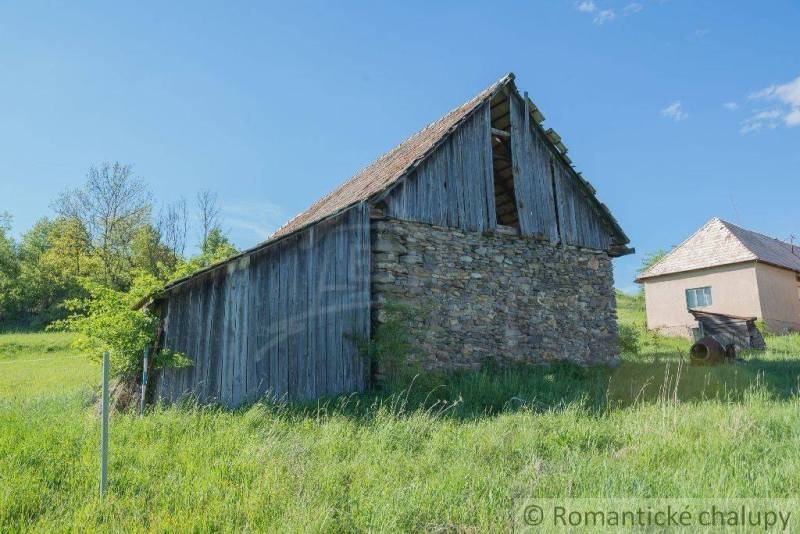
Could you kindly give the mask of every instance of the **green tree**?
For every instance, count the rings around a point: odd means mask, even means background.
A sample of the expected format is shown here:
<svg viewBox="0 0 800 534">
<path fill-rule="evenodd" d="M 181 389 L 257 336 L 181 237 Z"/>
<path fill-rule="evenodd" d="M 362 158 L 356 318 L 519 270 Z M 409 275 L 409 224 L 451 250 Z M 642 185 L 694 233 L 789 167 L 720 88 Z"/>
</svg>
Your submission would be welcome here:
<svg viewBox="0 0 800 534">
<path fill-rule="evenodd" d="M 179 259 L 175 253 L 162 242 L 161 235 L 157 228 L 151 224 L 146 224 L 139 229 L 135 235 L 131 244 L 131 264 L 133 269 L 144 271 L 163 281 L 169 279 L 172 273 L 176 269 Z"/>
<path fill-rule="evenodd" d="M 205 241 L 205 246 L 200 254 L 179 263 L 172 275 L 172 279 L 182 278 L 208 266 L 222 261 L 234 255 L 238 254 L 238 250 L 223 233 L 219 228 L 214 228 L 209 234 Z"/>
<path fill-rule="evenodd" d="M 13 294 L 16 299 L 13 316 L 8 318 L 21 325 L 32 326 L 46 323 L 63 315 L 64 311 L 58 306 L 64 299 L 75 297 L 82 293 L 77 278 L 79 274 L 69 271 L 70 263 L 64 261 L 66 256 L 60 246 L 60 232 L 63 221 L 42 218 L 27 232 L 22 237 L 17 247 L 17 273 L 14 283 Z"/>
<path fill-rule="evenodd" d="M 7 213 L 0 213 L 0 323 L 5 323 L 11 320 L 16 313 L 18 300 L 17 289 L 17 281 L 19 274 L 19 262 L 16 244 L 10 235 L 12 217 Z"/>
<path fill-rule="evenodd" d="M 101 276 L 101 269 L 99 258 L 93 256 L 90 237 L 86 229 L 79 219 L 59 217 L 54 219 L 49 238 L 51 246 L 41 259 L 68 277 L 75 278 L 87 276 L 99 280 Z"/>
<path fill-rule="evenodd" d="M 209 233 L 205 241 L 202 251 L 202 255 L 207 265 L 221 261 L 239 252 L 220 228 L 214 228 Z"/>
<path fill-rule="evenodd" d="M 105 284 L 116 289 L 125 289 L 131 282 L 131 269 L 132 243 L 137 233 L 150 221 L 152 209 L 151 196 L 144 182 L 133 174 L 132 166 L 114 162 L 90 168 L 84 185 L 76 189 L 67 191 L 56 200 L 54 207 L 61 217 L 78 220 L 86 230 L 93 252 L 99 259 Z"/>
</svg>

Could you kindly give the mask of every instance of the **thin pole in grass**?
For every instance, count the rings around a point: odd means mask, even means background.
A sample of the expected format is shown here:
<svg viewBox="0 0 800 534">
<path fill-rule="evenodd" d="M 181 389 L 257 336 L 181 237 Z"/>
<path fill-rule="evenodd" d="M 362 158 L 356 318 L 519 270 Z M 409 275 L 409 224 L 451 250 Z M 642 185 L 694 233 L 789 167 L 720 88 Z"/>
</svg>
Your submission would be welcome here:
<svg viewBox="0 0 800 534">
<path fill-rule="evenodd" d="M 141 388 L 140 415 L 144 415 L 145 405 L 146 391 L 148 380 L 149 349 L 149 346 L 144 348 L 143 360 L 142 383 Z"/>
<path fill-rule="evenodd" d="M 107 351 L 103 353 L 103 367 L 102 372 L 103 378 L 102 415 L 101 438 L 101 460 L 100 483 L 100 495 L 103 499 L 106 493 L 107 479 L 108 449 L 109 411 L 109 354 Z"/>
</svg>

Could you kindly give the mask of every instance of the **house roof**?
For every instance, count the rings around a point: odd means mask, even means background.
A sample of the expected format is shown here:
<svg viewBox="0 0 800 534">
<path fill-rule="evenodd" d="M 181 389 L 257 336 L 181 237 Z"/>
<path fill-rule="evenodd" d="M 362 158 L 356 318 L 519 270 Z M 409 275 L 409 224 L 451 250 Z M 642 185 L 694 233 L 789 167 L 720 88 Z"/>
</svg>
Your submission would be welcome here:
<svg viewBox="0 0 800 534">
<path fill-rule="evenodd" d="M 800 273 L 800 246 L 795 246 L 756 232 L 742 228 L 731 223 L 715 217 L 710 220 L 695 233 L 639 276 L 636 282 L 670 274 L 752 261 L 760 262 L 795 271 Z"/>
</svg>

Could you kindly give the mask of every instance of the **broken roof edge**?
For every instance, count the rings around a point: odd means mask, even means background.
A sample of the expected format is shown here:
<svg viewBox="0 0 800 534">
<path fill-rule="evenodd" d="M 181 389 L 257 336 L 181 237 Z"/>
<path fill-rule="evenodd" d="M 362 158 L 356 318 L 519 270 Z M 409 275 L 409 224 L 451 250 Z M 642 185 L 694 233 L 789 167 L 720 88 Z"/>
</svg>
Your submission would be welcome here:
<svg viewBox="0 0 800 534">
<path fill-rule="evenodd" d="M 615 234 L 613 244 L 626 250 L 614 257 L 635 253 L 635 249 L 624 247 L 630 243 L 630 239 L 605 203 L 598 198 L 597 191 L 591 183 L 576 169 L 571 160 L 567 157 L 566 152 L 559 149 L 558 144 L 564 145 L 561 137 L 552 127 L 546 128 L 534 119 L 533 124 L 540 132 L 543 141 L 561 160 L 566 169 L 570 172 L 573 178 L 587 195 L 590 201 L 596 208 L 601 216 L 608 224 L 610 233 Z M 526 100 L 533 107 L 528 111 L 532 116 L 535 111 L 541 111 L 529 97 L 522 95 L 512 79 L 511 87 L 515 96 L 524 104 Z M 550 133 L 558 137 L 558 143 L 554 142 L 551 138 Z"/>
</svg>

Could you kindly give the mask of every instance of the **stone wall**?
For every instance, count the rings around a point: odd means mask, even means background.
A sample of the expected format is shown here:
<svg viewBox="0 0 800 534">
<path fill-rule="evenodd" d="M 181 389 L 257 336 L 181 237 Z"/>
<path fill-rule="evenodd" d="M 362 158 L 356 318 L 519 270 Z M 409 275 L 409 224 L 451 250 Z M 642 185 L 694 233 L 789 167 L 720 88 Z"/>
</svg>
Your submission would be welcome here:
<svg viewBox="0 0 800 534">
<path fill-rule="evenodd" d="M 563 359 L 583 364 L 609 363 L 618 354 L 615 300 L 611 260 L 606 254 L 569 247 L 564 248 L 539 240 L 501 233 L 474 233 L 398 220 L 385 219 L 372 221 L 372 261 L 373 329 L 386 320 L 386 303 L 404 304 L 414 310 L 407 324 L 418 350 L 415 357 L 424 368 L 450 370 L 479 367 L 490 358 L 499 363 L 522 362 L 539 363 Z"/>
</svg>

